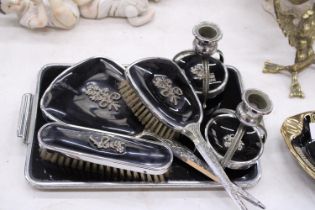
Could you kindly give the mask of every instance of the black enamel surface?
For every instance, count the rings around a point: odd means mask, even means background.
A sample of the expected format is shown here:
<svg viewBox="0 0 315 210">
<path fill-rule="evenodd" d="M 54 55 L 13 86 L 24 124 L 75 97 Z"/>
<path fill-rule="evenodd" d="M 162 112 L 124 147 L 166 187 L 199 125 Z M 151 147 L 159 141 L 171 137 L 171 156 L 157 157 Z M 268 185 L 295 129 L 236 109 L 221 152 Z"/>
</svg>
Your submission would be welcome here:
<svg viewBox="0 0 315 210">
<path fill-rule="evenodd" d="M 43 101 L 43 109 L 54 118 L 65 123 L 115 132 L 132 135 L 139 132 L 143 129 L 139 124 L 137 120 L 132 113 L 121 97 L 119 100 L 115 101 L 119 106 L 118 110 L 99 107 L 99 101 L 92 101 L 86 93 L 89 86 L 92 85 L 96 86 L 103 90 L 106 88 L 112 93 L 118 93 L 118 87 L 119 83 L 124 77 L 124 69 L 108 59 L 102 58 L 93 58 L 72 67 L 65 73 L 57 78 L 53 83 L 49 92 L 46 92 L 42 99 Z"/>
<path fill-rule="evenodd" d="M 194 89 L 198 91 L 202 91 L 203 81 L 204 80 L 199 79 L 192 73 L 191 68 L 193 68 L 198 65 L 202 64 L 203 60 L 202 56 L 199 55 L 194 53 L 184 57 L 182 57 L 178 60 L 176 60 L 176 62 L 184 71 L 186 75 L 191 82 L 192 85 Z M 216 83 L 210 83 L 209 86 L 209 90 L 212 90 L 219 87 L 222 83 L 224 79 L 228 75 L 225 75 L 224 67 L 222 64 L 222 62 L 216 59 L 209 56 L 207 59 L 208 59 L 209 65 L 211 65 L 210 69 L 210 73 L 214 74 L 217 81 Z"/>
<path fill-rule="evenodd" d="M 299 146 L 305 154 L 308 159 L 309 157 L 310 162 L 312 162 L 315 166 L 315 142 L 313 139 L 312 141 L 310 127 L 309 125 L 311 121 L 310 116 L 309 117 L 308 115 L 304 117 L 303 122 L 303 126 L 301 134 L 299 135 L 294 139 L 293 138 L 292 144 L 295 146 Z"/>
<path fill-rule="evenodd" d="M 200 119 L 200 115 L 201 111 L 200 109 L 192 88 L 188 85 L 187 81 L 176 64 L 174 64 L 171 60 L 165 59 L 148 59 L 140 61 L 130 66 L 127 71 L 128 71 L 129 79 L 133 85 L 138 91 L 138 93 L 146 98 L 146 103 L 158 110 L 159 113 L 170 122 L 176 125 L 180 126 L 184 126 L 191 123 L 196 122 Z M 161 95 L 160 89 L 153 84 L 153 79 L 160 76 L 167 76 L 172 82 L 174 87 L 179 87 L 182 91 L 183 94 L 179 97 L 177 105 L 175 105 L 168 100 L 168 98 Z"/>
<path fill-rule="evenodd" d="M 227 68 L 227 69 L 229 76 L 227 84 L 224 92 L 214 99 L 212 107 L 216 107 L 219 102 L 220 102 L 220 104 L 219 108 L 224 108 L 228 109 L 235 110 L 237 106 L 242 100 L 242 85 L 238 82 L 242 80 L 237 72 L 237 71 L 232 68 Z M 212 114 L 212 110 L 211 109 L 208 113 L 207 109 L 208 111 L 210 107 L 209 105 L 208 107 L 204 112 L 204 118 L 201 125 L 201 131 L 204 131 L 206 125 L 209 121 L 211 118 Z"/>
<path fill-rule="evenodd" d="M 179 56 L 174 58 L 175 61 L 185 73 L 185 74 L 190 81 L 193 87 L 197 92 L 198 97 L 202 104 L 206 103 L 206 107 L 203 111 L 205 116 L 210 115 L 219 107 L 221 103 L 225 93 L 225 91 L 219 91 L 215 92 L 212 96 L 208 96 L 205 103 L 205 98 L 202 93 L 203 87 L 203 81 L 200 77 L 198 78 L 192 71 L 192 69 L 196 68 L 198 65 L 201 66 L 204 59 L 208 60 L 210 67 L 209 66 L 210 73 L 214 75 L 216 82 L 209 82 L 209 92 L 219 87 L 223 82 L 229 74 L 226 74 L 224 65 L 221 61 L 209 56 L 205 58 L 197 54 L 193 51 L 187 51 L 185 56 Z M 226 86 L 222 86 L 223 90 L 227 87 Z"/>
<path fill-rule="evenodd" d="M 235 118 L 231 118 L 230 116 L 222 116 L 215 118 L 208 128 L 208 138 L 213 148 L 223 157 L 229 147 L 224 147 L 224 139 L 230 135 L 234 135 L 239 125 L 239 121 Z M 236 150 L 232 160 L 237 161 L 248 161 L 254 159 L 260 152 L 262 147 L 260 139 L 258 133 L 250 127 L 246 127 L 246 132 L 242 139 L 243 145 L 243 150 Z"/>
<path fill-rule="evenodd" d="M 242 79 L 239 74 L 235 69 L 231 68 L 227 68 L 227 69 L 229 76 L 228 80 L 223 96 L 220 106 L 220 108 L 224 108 L 228 109 L 235 110 L 238 105 L 242 100 L 242 96 L 243 88 L 241 83 L 240 82 Z"/>
<path fill-rule="evenodd" d="M 307 143 L 311 141 L 311 136 L 309 124 L 310 122 L 310 118 L 309 116 L 305 116 L 303 120 L 303 126 L 301 134 L 299 135 L 294 139 L 293 139 L 292 143 L 297 146 L 304 147 Z"/>
<path fill-rule="evenodd" d="M 311 141 L 313 142 L 308 142 L 305 147 L 306 152 L 308 157 L 309 157 L 311 161 L 315 166 L 315 141 Z"/>
<path fill-rule="evenodd" d="M 111 133 L 95 131 L 88 129 L 71 126 L 55 123 L 51 124 L 45 125 L 38 134 L 44 148 L 50 148 L 54 147 L 56 151 L 60 152 L 59 148 L 72 150 L 83 154 L 97 157 L 98 161 L 104 161 L 104 164 L 108 163 L 115 164 L 117 168 L 121 168 L 128 169 L 128 165 L 135 165 L 143 169 L 148 169 L 156 171 L 161 169 L 165 170 L 172 160 L 172 155 L 169 149 L 161 144 L 155 142 L 137 138 L 115 135 Z M 101 142 L 103 145 L 98 146 Z"/>
<path fill-rule="evenodd" d="M 38 151 L 39 147 L 38 143 L 37 134 L 39 130 L 45 123 L 49 122 L 42 116 L 41 111 L 38 106 L 36 117 L 34 133 L 32 133 L 33 137 L 32 146 L 29 163 L 29 174 L 32 179 L 39 181 L 63 181 L 82 182 L 80 181 L 89 182 L 124 182 L 124 179 L 120 177 L 100 177 L 96 175 L 85 172 L 83 173 L 78 171 L 68 170 L 46 162 L 41 159 Z M 170 169 L 167 180 L 172 181 L 204 181 L 208 183 L 209 179 L 199 172 L 186 165 L 186 164 L 175 158 Z M 223 99 L 221 107 L 232 109 L 236 107 L 240 100 L 239 95 L 239 85 L 237 75 L 232 69 L 227 69 L 235 75 L 230 77 L 227 86 L 229 90 Z M 41 97 L 46 89 L 53 80 L 69 66 L 48 66 L 42 71 L 39 82 L 40 83 L 39 90 L 39 98 Z M 255 179 L 258 174 L 258 169 L 256 164 L 245 170 L 238 170 L 226 169 L 226 172 L 232 181 L 249 181 Z M 185 140 L 180 143 L 187 143 L 191 141 Z M 39 101 L 36 102 L 39 106 Z"/>
</svg>

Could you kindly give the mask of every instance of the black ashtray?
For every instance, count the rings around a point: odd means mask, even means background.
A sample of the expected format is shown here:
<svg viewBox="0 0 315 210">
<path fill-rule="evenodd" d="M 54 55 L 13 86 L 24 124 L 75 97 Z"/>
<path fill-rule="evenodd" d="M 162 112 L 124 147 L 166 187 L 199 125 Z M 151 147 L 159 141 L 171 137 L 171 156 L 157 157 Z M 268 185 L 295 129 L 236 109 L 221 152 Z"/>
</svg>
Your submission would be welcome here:
<svg viewBox="0 0 315 210">
<path fill-rule="evenodd" d="M 315 146 L 314 135 L 312 135 L 312 123 L 315 123 L 315 111 L 310 111 L 312 112 L 307 112 L 303 113 L 287 118 L 284 122 L 281 128 L 281 132 L 288 147 L 290 151 L 299 164 L 303 169 L 307 173 L 315 180 Z"/>
</svg>

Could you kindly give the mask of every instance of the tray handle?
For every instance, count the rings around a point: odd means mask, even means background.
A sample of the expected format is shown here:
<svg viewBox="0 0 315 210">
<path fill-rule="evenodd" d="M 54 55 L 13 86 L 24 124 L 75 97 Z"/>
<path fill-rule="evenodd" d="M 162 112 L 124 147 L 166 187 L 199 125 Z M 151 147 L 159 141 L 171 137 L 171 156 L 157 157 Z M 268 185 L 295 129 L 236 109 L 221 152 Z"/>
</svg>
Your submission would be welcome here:
<svg viewBox="0 0 315 210">
<path fill-rule="evenodd" d="M 17 133 L 17 137 L 18 137 L 23 140 L 24 143 L 27 143 L 27 137 L 30 120 L 31 113 L 32 109 L 32 103 L 33 95 L 29 93 L 24 93 L 26 94 L 23 94 L 20 108 L 18 124 Z"/>
</svg>

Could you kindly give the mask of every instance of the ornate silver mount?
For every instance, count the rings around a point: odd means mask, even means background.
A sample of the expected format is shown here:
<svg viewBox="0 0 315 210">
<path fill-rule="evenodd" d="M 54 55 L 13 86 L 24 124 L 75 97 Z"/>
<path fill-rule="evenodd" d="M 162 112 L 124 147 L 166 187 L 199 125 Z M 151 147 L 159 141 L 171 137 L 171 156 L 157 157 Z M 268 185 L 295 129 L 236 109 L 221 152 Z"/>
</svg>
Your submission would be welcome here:
<svg viewBox="0 0 315 210">
<path fill-rule="evenodd" d="M 156 77 L 155 75 L 152 81 L 155 87 L 159 88 L 160 94 L 168 99 L 170 103 L 176 106 L 177 104 L 178 106 L 178 101 L 181 97 L 183 94 L 183 92 L 179 87 L 175 86 L 174 88 L 172 80 L 167 77 L 168 76 L 162 75 L 157 75 Z"/>
<path fill-rule="evenodd" d="M 194 79 L 201 80 L 202 80 L 207 76 L 204 68 L 202 64 L 198 64 L 192 67 L 191 68 L 191 72 L 194 76 Z M 209 83 L 212 84 L 216 83 L 220 83 L 223 81 L 217 81 L 216 77 L 214 73 L 210 72 L 209 79 Z M 210 69 L 211 67 L 217 65 L 215 64 L 208 64 L 208 68 Z"/>
<path fill-rule="evenodd" d="M 113 150 L 118 153 L 124 153 L 125 151 L 125 144 L 121 141 L 115 139 L 111 139 L 111 138 L 107 136 L 103 136 L 98 140 L 91 135 L 89 138 L 90 143 L 95 146 L 99 149 L 103 149 L 106 150 L 110 149 Z"/>
<path fill-rule="evenodd" d="M 232 158 L 235 152 L 239 147 L 241 143 L 241 139 L 242 139 L 246 131 L 246 126 L 257 127 L 260 123 L 264 115 L 269 114 L 272 110 L 272 103 L 268 96 L 264 92 L 254 89 L 248 89 L 243 95 L 242 102 L 238 106 L 236 110 L 236 116 L 240 122 L 240 124 L 228 149 L 224 156 L 223 160 L 221 162 L 222 167 L 226 167 L 228 163 Z"/>
<path fill-rule="evenodd" d="M 206 22 L 201 22 L 200 24 L 196 25 L 193 29 L 193 34 L 195 37 L 195 39 L 193 43 L 195 50 L 198 54 L 211 56 L 213 54 L 217 52 L 218 41 L 222 38 L 222 33 L 218 26 L 212 23 Z"/>
<path fill-rule="evenodd" d="M 118 111 L 120 107 L 120 105 L 117 101 L 121 98 L 121 95 L 119 93 L 110 91 L 109 88 L 106 88 L 102 89 L 96 85 L 92 84 L 89 84 L 86 88 L 85 93 L 89 98 L 92 101 L 97 102 L 100 108 L 106 109 L 110 111 L 114 109 L 116 111 Z"/>
</svg>

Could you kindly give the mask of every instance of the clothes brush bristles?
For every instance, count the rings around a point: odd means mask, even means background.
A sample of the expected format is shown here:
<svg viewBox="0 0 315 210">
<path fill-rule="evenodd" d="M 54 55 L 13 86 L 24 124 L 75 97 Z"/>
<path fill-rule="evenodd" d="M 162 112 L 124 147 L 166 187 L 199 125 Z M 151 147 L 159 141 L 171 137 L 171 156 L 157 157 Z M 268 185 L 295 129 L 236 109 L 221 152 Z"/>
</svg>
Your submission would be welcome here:
<svg viewBox="0 0 315 210">
<path fill-rule="evenodd" d="M 45 150 L 46 149 L 42 149 L 38 152 L 40 152 L 40 158 L 45 161 L 50 163 L 55 166 L 57 166 L 62 169 L 66 169 L 69 173 L 79 173 L 83 176 L 89 176 L 92 174 L 96 177 L 100 179 L 112 179 L 122 181 L 141 181 L 151 183 L 162 183 L 166 181 L 168 174 L 156 175 L 147 174 L 133 171 L 106 166 L 88 162 L 87 161 L 79 160 L 69 157 L 57 152 Z"/>
</svg>

